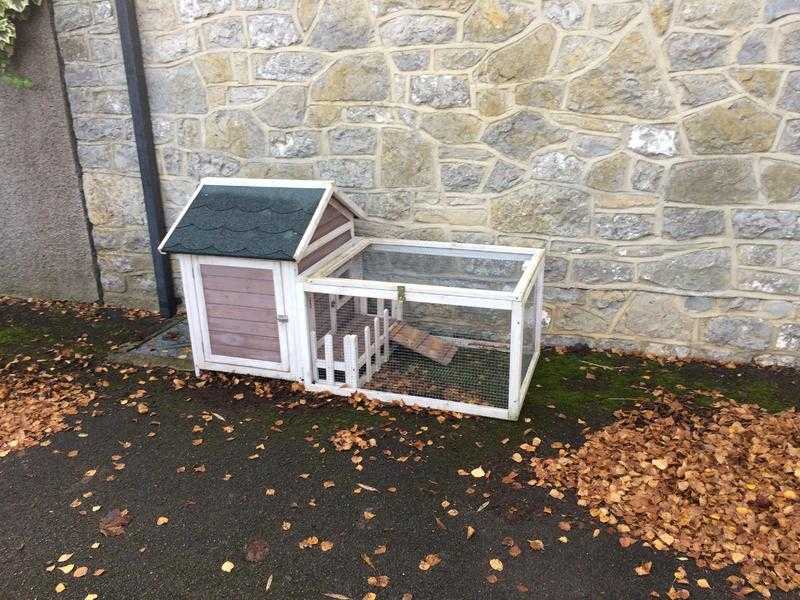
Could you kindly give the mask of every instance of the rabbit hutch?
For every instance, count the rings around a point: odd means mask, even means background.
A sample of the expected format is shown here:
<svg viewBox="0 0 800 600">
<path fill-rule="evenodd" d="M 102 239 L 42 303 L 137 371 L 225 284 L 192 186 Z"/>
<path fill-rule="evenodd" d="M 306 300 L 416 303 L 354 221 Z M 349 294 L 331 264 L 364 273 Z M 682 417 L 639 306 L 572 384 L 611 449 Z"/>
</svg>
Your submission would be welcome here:
<svg viewBox="0 0 800 600">
<path fill-rule="evenodd" d="M 159 246 L 161 252 L 175 255 L 179 261 L 195 370 L 223 371 L 302 381 L 308 390 L 344 395 L 358 392 L 376 400 L 513 420 L 518 417 L 540 353 L 544 251 L 531 248 L 356 237 L 353 222 L 366 216 L 328 181 L 204 178 Z"/>
</svg>

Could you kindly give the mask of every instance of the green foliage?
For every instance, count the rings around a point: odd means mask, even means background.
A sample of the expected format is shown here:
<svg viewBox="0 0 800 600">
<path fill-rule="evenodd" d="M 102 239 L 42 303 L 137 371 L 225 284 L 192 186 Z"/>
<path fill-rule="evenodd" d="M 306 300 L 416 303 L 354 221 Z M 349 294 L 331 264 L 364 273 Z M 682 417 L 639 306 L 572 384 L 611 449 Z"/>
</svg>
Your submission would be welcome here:
<svg viewBox="0 0 800 600">
<path fill-rule="evenodd" d="M 17 87 L 30 87 L 30 80 L 11 71 L 9 65 L 16 41 L 16 23 L 26 18 L 32 5 L 40 5 L 41 0 L 0 0 L 0 82 Z"/>
</svg>

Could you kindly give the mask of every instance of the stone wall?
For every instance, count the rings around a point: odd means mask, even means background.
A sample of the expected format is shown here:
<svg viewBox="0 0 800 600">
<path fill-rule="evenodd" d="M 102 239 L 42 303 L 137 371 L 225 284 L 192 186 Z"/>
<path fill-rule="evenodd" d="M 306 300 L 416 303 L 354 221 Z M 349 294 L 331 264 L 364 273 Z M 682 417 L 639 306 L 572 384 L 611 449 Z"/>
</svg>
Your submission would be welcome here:
<svg viewBox="0 0 800 600">
<path fill-rule="evenodd" d="M 138 0 L 163 184 L 171 219 L 201 176 L 331 178 L 365 208 L 371 218 L 360 230 L 368 235 L 547 247 L 547 302 L 553 318 L 548 341 L 675 355 L 800 365 L 800 0 Z M 57 0 L 56 17 L 106 298 L 125 303 L 152 302 L 154 297 L 135 156 L 112 5 L 108 0 Z"/>
<path fill-rule="evenodd" d="M 94 301 L 98 299 L 98 289 L 88 228 L 67 113 L 66 100 L 60 76 L 56 42 L 47 5 L 32 12 L 31 18 L 18 26 L 18 51 L 11 68 L 31 78 L 32 88 L 20 90 L 0 83 L 0 228 L 0 294 Z"/>
</svg>

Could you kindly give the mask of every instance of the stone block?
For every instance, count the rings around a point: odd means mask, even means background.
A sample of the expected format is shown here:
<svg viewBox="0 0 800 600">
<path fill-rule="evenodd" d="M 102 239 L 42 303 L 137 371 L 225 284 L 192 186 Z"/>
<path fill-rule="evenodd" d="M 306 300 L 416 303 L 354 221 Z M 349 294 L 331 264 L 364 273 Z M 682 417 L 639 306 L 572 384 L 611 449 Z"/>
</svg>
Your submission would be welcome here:
<svg viewBox="0 0 800 600">
<path fill-rule="evenodd" d="M 667 37 L 666 44 L 666 51 L 672 71 L 684 71 L 720 67 L 730 63 L 730 55 L 731 37 L 722 35 L 705 33 L 676 32 Z"/>
<path fill-rule="evenodd" d="M 431 106 L 435 108 L 449 108 L 469 105 L 471 100 L 470 95 L 469 83 L 466 77 L 454 75 L 419 75 L 411 77 L 410 84 L 410 99 L 413 104 Z"/>
<path fill-rule="evenodd" d="M 467 192 L 477 190 L 482 180 L 485 167 L 482 165 L 471 163 L 442 163 L 441 168 L 441 179 L 442 187 L 447 191 Z M 461 224 L 472 224 L 470 223 L 458 223 Z"/>
<path fill-rule="evenodd" d="M 725 213 L 721 210 L 715 210 L 695 208 L 671 207 L 664 207 L 663 212 L 663 223 L 662 232 L 665 237 L 677 240 L 684 240 L 721 235 L 725 234 Z"/>
<path fill-rule="evenodd" d="M 758 185 L 755 178 L 752 161 L 748 159 L 720 158 L 688 162 L 675 165 L 671 168 L 667 182 L 666 201 L 674 203 L 688 203 L 708 205 L 742 204 L 756 202 L 758 197 Z"/>
<path fill-rule="evenodd" d="M 476 6 L 464 23 L 464 40 L 479 42 L 502 42 L 512 37 L 523 30 L 526 26 L 532 22 L 536 15 L 535 8 L 513 0 L 478 0 Z"/>
<path fill-rule="evenodd" d="M 327 159 L 316 162 L 316 172 L 319 179 L 333 180 L 338 187 L 345 188 L 356 188 L 361 189 L 374 187 L 374 179 L 375 165 L 373 160 L 361 159 Z"/>
<path fill-rule="evenodd" d="M 720 248 L 695 251 L 653 261 L 642 262 L 639 266 L 639 280 L 662 287 L 690 291 L 708 292 L 728 289 L 731 281 L 731 261 L 729 249 Z"/>
<path fill-rule="evenodd" d="M 800 240 L 800 211 L 779 210 L 743 209 L 734 211 L 733 216 L 733 228 L 735 237 L 749 239 L 775 239 Z"/>
<path fill-rule="evenodd" d="M 603 239 L 630 241 L 643 238 L 653 234 L 654 230 L 654 217 L 651 215 L 627 213 L 620 213 L 616 214 L 599 214 L 595 216 L 595 235 Z"/>
<path fill-rule="evenodd" d="M 770 347 L 774 328 L 768 323 L 760 319 L 745 317 L 716 317 L 709 320 L 706 333 L 706 340 L 711 343 L 753 350 L 762 350 Z"/>
<path fill-rule="evenodd" d="M 457 32 L 457 20 L 451 17 L 428 15 L 401 15 L 383 23 L 380 27 L 380 37 L 387 46 L 402 46 L 432 44 L 441 44 L 455 39 Z"/>
<path fill-rule="evenodd" d="M 572 277 L 575 282 L 591 284 L 607 284 L 632 282 L 634 275 L 634 266 L 630 263 L 601 259 L 580 258 L 573 261 Z"/>
<path fill-rule="evenodd" d="M 548 180 L 569 183 L 576 183 L 581 180 L 584 167 L 584 161 L 573 155 L 560 151 L 556 151 L 534 156 L 530 162 L 531 166 L 530 170 L 530 174 L 533 179 Z"/>
<path fill-rule="evenodd" d="M 344 49 L 361 48 L 369 46 L 373 41 L 375 33 L 369 7 L 365 0 L 325 0 L 319 11 L 319 15 L 309 38 L 308 45 L 317 48 L 329 51 L 339 51 Z"/>
<path fill-rule="evenodd" d="M 346 154 L 350 155 L 369 154 L 374 154 L 377 146 L 377 131 L 369 127 L 339 127 L 328 131 L 328 140 L 331 153 L 336 154 Z"/>
<path fill-rule="evenodd" d="M 545 146 L 566 140 L 568 136 L 567 131 L 551 123 L 542 115 L 533 111 L 522 110 L 487 126 L 482 141 L 496 150 L 518 160 L 526 160 L 537 150 Z"/>
<path fill-rule="evenodd" d="M 590 197 L 586 192 L 559 185 L 534 182 L 530 182 L 512 191 L 492 200 L 490 207 L 490 226 L 499 231 L 509 233 L 533 233 L 569 237 L 576 237 L 588 234 L 590 226 Z"/>
<path fill-rule="evenodd" d="M 318 101 L 372 101 L 388 99 L 390 86 L 388 65 L 382 54 L 374 53 L 345 56 L 335 61 L 314 83 L 311 88 L 311 99 Z"/>
</svg>

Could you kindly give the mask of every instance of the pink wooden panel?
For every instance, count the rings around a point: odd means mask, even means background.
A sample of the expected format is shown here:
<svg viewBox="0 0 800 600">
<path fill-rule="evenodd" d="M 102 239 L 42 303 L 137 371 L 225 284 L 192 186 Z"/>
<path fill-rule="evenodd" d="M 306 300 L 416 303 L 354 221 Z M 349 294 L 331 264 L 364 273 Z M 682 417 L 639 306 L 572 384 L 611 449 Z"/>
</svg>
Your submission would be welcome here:
<svg viewBox="0 0 800 600">
<path fill-rule="evenodd" d="M 298 272 L 301 273 L 321 260 L 337 248 L 347 243 L 351 238 L 351 232 L 348 231 L 339 236 L 308 255 L 298 262 Z"/>
<path fill-rule="evenodd" d="M 281 356 L 279 351 L 256 350 L 231 346 L 218 345 L 214 346 L 212 345 L 214 353 L 223 356 L 265 361 L 266 362 L 281 362 Z"/>
<path fill-rule="evenodd" d="M 274 273 L 272 269 L 258 269 L 213 265 L 201 265 L 203 292 L 206 304 L 207 324 L 211 353 L 216 355 L 272 362 L 281 362 L 279 333 L 274 285 Z"/>
<path fill-rule="evenodd" d="M 232 346 L 257 350 L 267 350 L 280 351 L 279 339 L 276 337 L 267 337 L 243 334 L 211 331 L 212 343 L 212 350 L 215 344 L 219 345 Z"/>
<path fill-rule="evenodd" d="M 203 277 L 210 276 L 216 276 L 238 278 L 242 278 L 254 280 L 265 280 L 272 281 L 274 276 L 272 269 L 264 269 L 240 267 L 235 267 L 223 265 L 217 265 L 201 264 L 201 273 Z"/>
<path fill-rule="evenodd" d="M 219 332 L 242 333 L 270 337 L 277 337 L 278 328 L 276 318 L 270 319 L 265 319 L 266 322 L 257 322 L 223 318 L 217 317 L 208 317 L 208 329 Z"/>
<path fill-rule="evenodd" d="M 237 278 L 232 277 L 204 276 L 204 289 L 228 291 L 239 291 L 251 293 L 266 294 L 270 295 L 274 293 L 274 283 L 272 279 L 266 280 Z"/>
<path fill-rule="evenodd" d="M 270 309 L 243 307 L 237 307 L 228 305 L 206 304 L 206 313 L 209 318 L 215 317 L 246 322 L 259 322 L 264 323 L 277 321 L 277 313 L 274 308 Z"/>
<path fill-rule="evenodd" d="M 317 240 L 339 227 L 347 223 L 353 219 L 345 215 L 331 204 L 330 203 L 324 212 L 321 220 L 312 237 L 312 242 Z"/>
<path fill-rule="evenodd" d="M 275 310 L 275 301 L 274 292 L 260 294 L 235 291 L 227 291 L 208 289 L 204 287 L 204 291 L 205 299 L 207 304 L 217 304 L 234 306 L 238 307 L 267 308 Z"/>
</svg>

